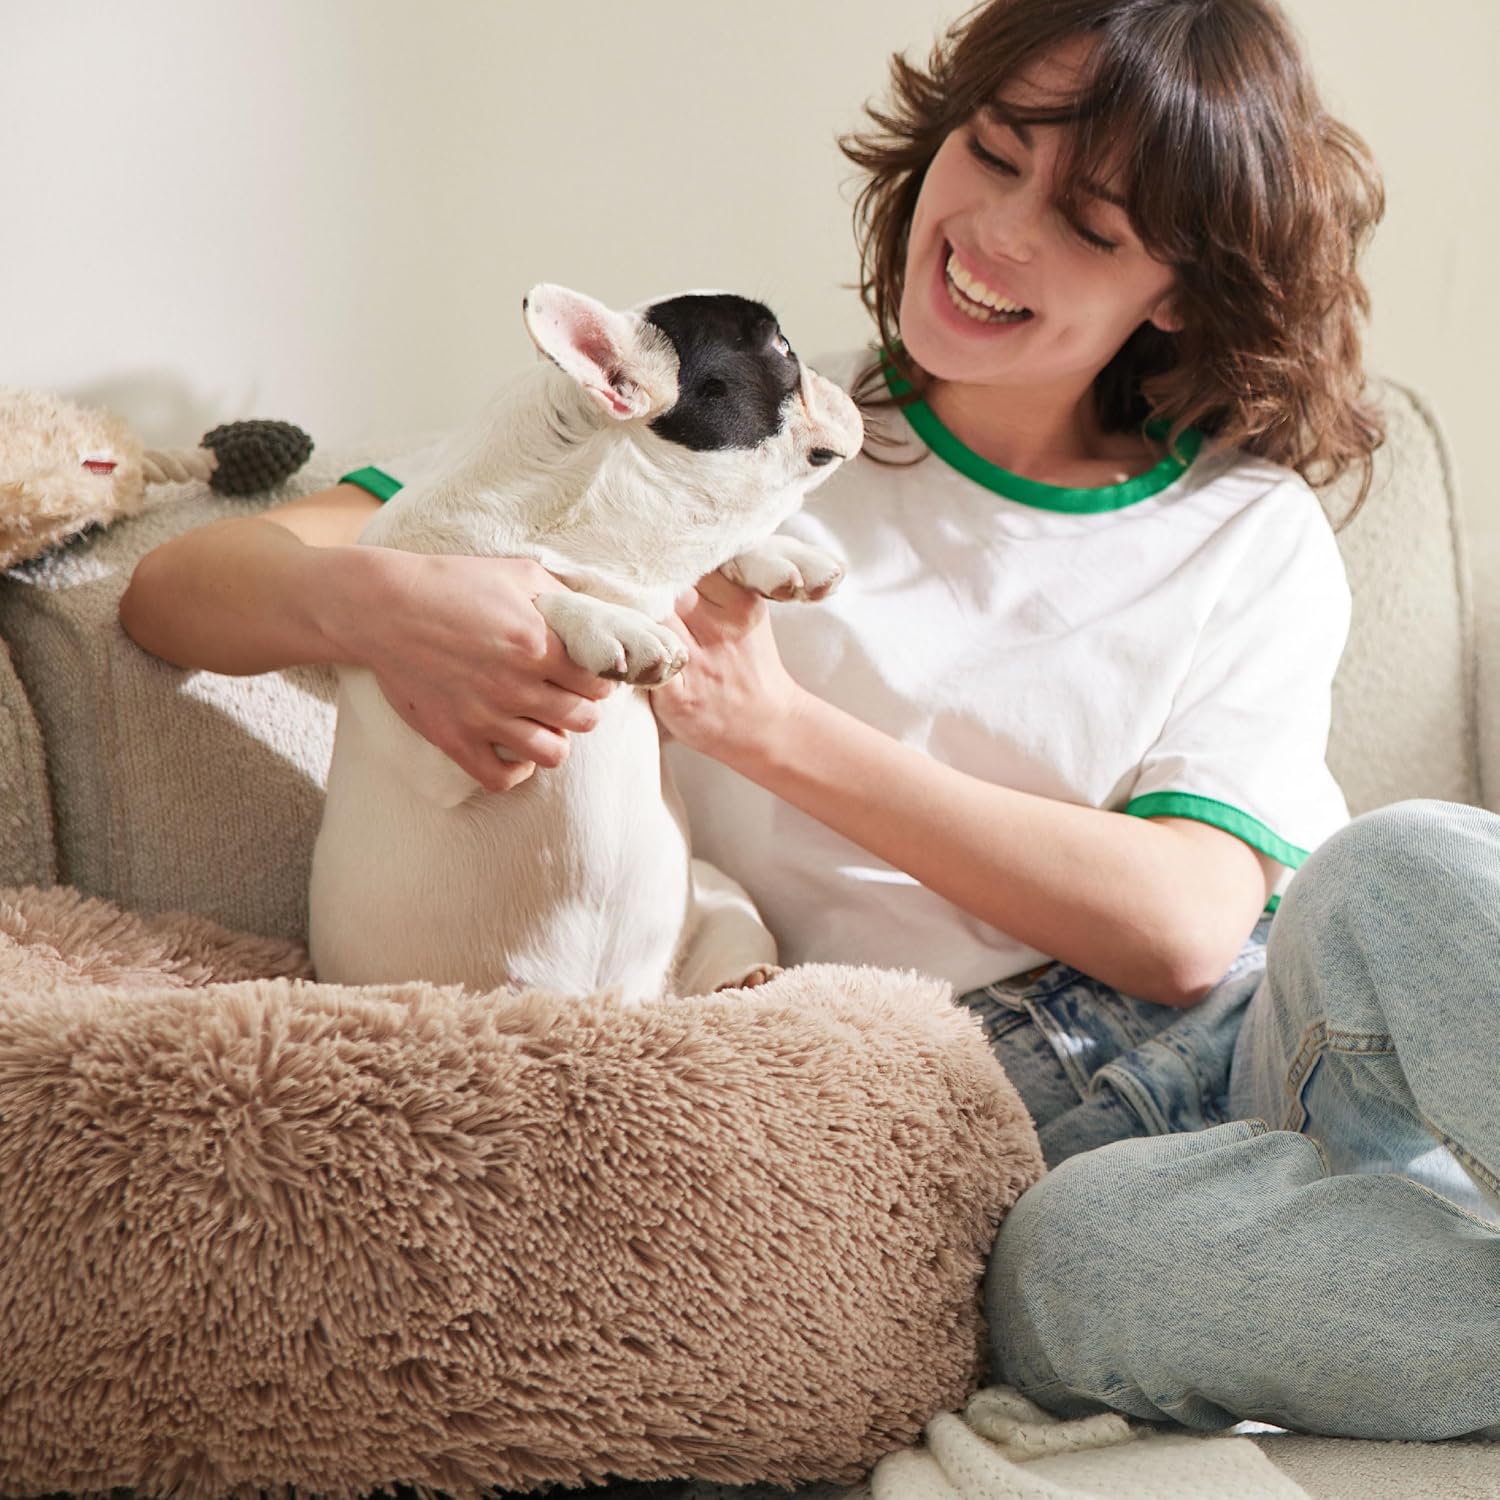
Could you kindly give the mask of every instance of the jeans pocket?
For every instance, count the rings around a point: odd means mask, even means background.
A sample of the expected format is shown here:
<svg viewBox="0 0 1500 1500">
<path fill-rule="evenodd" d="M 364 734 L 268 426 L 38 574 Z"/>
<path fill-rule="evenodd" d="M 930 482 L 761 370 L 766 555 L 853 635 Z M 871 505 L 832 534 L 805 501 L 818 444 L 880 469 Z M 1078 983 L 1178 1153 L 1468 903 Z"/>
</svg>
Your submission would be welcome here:
<svg viewBox="0 0 1500 1500">
<path fill-rule="evenodd" d="M 986 985 L 971 993 L 987 995 L 1003 1006 L 1016 1011 L 1025 1011 L 1029 1003 L 1048 998 L 1064 987 L 1086 977 L 1077 970 L 1059 960 Z"/>
<path fill-rule="evenodd" d="M 1076 1085 L 1081 1098 L 1088 1095 L 1094 1075 L 1103 1067 L 1136 1048 L 1180 1017 L 1180 1011 L 1133 998 L 1098 980 L 1071 970 L 1072 978 L 1024 1002 L 1041 1032 L 1047 1037 L 1062 1067 Z"/>
<path fill-rule="evenodd" d="M 958 1001 L 980 1020 L 988 1041 L 1042 1131 L 1078 1105 L 1099 1096 L 1117 1096 L 1145 1130 L 1200 1129 L 1226 1119 L 1225 1083 L 1241 1012 L 1262 974 L 1269 916 L 1256 927 L 1213 992 L 1197 1006 L 1183 1010 L 1132 997 L 1058 960 L 971 990 Z"/>
</svg>

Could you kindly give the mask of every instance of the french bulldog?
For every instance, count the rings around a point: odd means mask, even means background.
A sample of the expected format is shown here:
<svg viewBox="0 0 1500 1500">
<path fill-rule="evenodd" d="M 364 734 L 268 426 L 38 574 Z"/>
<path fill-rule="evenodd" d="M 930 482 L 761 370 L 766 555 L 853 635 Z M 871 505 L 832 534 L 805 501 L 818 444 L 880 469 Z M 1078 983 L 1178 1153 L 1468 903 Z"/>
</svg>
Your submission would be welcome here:
<svg viewBox="0 0 1500 1500">
<path fill-rule="evenodd" d="M 335 744 L 311 880 L 311 955 L 320 980 L 353 983 L 425 980 L 482 989 L 513 984 L 572 996 L 612 992 L 625 1004 L 755 982 L 775 971 L 775 946 L 742 888 L 692 855 L 683 807 L 670 781 L 646 690 L 668 681 L 688 660 L 682 640 L 661 622 L 683 591 L 713 569 L 770 599 L 818 600 L 839 583 L 843 566 L 827 553 L 774 532 L 812 489 L 859 449 L 864 432 L 856 406 L 840 388 L 803 365 L 762 303 L 724 293 L 685 293 L 620 312 L 562 286 L 539 284 L 523 300 L 523 321 L 543 360 L 454 441 L 430 473 L 401 491 L 365 526 L 360 543 L 416 551 L 533 558 L 569 586 L 535 602 L 578 666 L 624 684 L 604 700 L 596 729 L 571 739 L 568 760 L 502 793 L 488 792 L 395 714 L 370 671 L 341 669 Z"/>
</svg>

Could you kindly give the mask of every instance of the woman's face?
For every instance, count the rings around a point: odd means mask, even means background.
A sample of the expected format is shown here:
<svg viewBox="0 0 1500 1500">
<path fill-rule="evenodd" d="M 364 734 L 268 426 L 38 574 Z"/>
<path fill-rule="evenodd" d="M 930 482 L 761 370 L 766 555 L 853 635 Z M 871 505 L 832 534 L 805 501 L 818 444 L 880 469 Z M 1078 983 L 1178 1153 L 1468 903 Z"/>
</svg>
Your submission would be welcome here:
<svg viewBox="0 0 1500 1500">
<path fill-rule="evenodd" d="M 1008 123 L 1001 108 L 988 108 L 949 135 L 928 167 L 911 224 L 899 318 L 902 341 L 916 362 L 941 382 L 1065 389 L 1081 395 L 1137 327 L 1148 321 L 1170 331 L 1180 326 L 1171 306 L 1174 273 L 1145 252 L 1107 182 L 1095 185 L 1100 195 L 1084 197 L 1074 218 L 1067 217 L 1055 195 L 1054 172 L 1067 127 Z M 1019 75 L 1004 101 L 1021 107 L 1070 99 L 1083 47 L 1070 44 Z"/>
</svg>

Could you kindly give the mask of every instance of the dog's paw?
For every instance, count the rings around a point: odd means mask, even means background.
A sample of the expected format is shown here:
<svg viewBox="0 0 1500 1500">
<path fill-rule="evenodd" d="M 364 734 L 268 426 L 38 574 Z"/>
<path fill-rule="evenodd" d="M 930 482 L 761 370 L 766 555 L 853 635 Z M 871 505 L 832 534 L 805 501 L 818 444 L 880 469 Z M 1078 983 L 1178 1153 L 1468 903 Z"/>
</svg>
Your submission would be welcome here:
<svg viewBox="0 0 1500 1500">
<path fill-rule="evenodd" d="M 844 575 L 843 564 L 836 558 L 819 548 L 777 535 L 732 559 L 719 570 L 730 581 L 771 600 L 811 602 L 824 598 L 838 586 Z"/>
<path fill-rule="evenodd" d="M 570 591 L 552 591 L 538 595 L 536 605 L 561 640 L 571 660 L 596 676 L 645 687 L 656 687 L 666 682 L 686 665 L 689 653 L 677 634 L 637 610 Z"/>
<path fill-rule="evenodd" d="M 722 983 L 715 987 L 715 993 L 733 989 L 760 987 L 785 971 L 779 965 L 762 963 L 755 966 L 746 972 L 742 977 Z"/>
<path fill-rule="evenodd" d="M 683 669 L 688 659 L 688 653 L 680 638 L 668 628 L 642 618 L 639 624 L 634 620 L 613 620 L 596 632 L 598 640 L 591 642 L 594 660 L 579 662 L 602 677 L 648 688 L 662 685 Z M 569 654 L 578 659 L 569 644 Z"/>
</svg>

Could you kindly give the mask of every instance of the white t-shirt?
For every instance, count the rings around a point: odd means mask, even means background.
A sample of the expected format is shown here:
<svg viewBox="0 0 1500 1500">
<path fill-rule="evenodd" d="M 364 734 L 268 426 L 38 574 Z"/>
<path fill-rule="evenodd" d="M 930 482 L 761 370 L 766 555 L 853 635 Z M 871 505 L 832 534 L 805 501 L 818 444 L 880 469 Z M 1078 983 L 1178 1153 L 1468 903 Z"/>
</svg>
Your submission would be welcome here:
<svg viewBox="0 0 1500 1500">
<path fill-rule="evenodd" d="M 962 446 L 926 406 L 866 412 L 866 423 L 897 440 L 877 461 L 863 453 L 831 476 L 781 530 L 832 551 L 848 565 L 843 586 L 822 603 L 771 605 L 774 637 L 791 675 L 817 696 L 966 774 L 1040 796 L 1134 815 L 1195 818 L 1226 830 L 1286 866 L 1272 904 L 1309 851 L 1349 819 L 1343 798 L 1326 765 L 1332 679 L 1348 633 L 1351 600 L 1338 548 L 1315 493 L 1292 471 L 1241 454 L 1162 465 L 1122 485 L 1078 490 L 1036 484 L 997 468 Z M 782 963 L 843 962 L 916 969 L 951 980 L 958 994 L 1052 958 L 962 910 L 830 829 L 714 761 L 673 744 L 667 752 L 689 812 L 695 851 L 738 879 L 754 897 L 780 945 Z M 815 362 L 821 372 L 848 387 L 869 355 Z"/>
<path fill-rule="evenodd" d="M 881 464 L 863 454 L 831 476 L 782 530 L 843 557 L 848 575 L 838 591 L 820 604 L 772 604 L 774 636 L 790 674 L 812 692 L 899 740 L 971 776 L 1049 798 L 1137 815 L 1195 818 L 1226 830 L 1285 865 L 1273 903 L 1307 853 L 1349 819 L 1342 795 L 1326 765 L 1332 679 L 1347 637 L 1351 600 L 1337 544 L 1316 496 L 1295 472 L 1243 455 L 1162 466 L 1123 485 L 1077 491 L 1038 485 L 996 468 L 963 447 L 924 404 L 904 416 L 880 406 L 866 420 L 900 441 Z M 668 754 L 688 807 L 695 850 L 743 882 L 781 945 L 782 962 L 833 961 L 916 968 L 949 979 L 960 993 L 1052 958 L 958 908 L 820 823 L 714 762 L 674 744 Z M 817 368 L 848 386 L 868 355 L 818 363 Z"/>
</svg>

